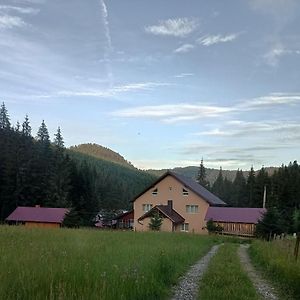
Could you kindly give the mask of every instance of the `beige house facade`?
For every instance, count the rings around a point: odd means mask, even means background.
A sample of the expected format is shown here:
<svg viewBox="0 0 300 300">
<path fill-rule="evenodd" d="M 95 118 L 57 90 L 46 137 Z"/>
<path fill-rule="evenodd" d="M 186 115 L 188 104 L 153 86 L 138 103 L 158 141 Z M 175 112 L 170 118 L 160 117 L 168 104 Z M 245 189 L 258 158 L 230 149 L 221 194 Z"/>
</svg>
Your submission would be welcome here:
<svg viewBox="0 0 300 300">
<path fill-rule="evenodd" d="M 163 220 L 160 230 L 171 232 L 188 232 L 202 234 L 207 234 L 205 217 L 210 206 L 225 206 L 227 204 L 193 180 L 184 176 L 168 171 L 142 193 L 135 198 L 133 202 L 134 210 L 134 229 L 137 231 L 150 231 L 149 224 L 154 212 L 158 212 L 162 216 Z"/>
</svg>

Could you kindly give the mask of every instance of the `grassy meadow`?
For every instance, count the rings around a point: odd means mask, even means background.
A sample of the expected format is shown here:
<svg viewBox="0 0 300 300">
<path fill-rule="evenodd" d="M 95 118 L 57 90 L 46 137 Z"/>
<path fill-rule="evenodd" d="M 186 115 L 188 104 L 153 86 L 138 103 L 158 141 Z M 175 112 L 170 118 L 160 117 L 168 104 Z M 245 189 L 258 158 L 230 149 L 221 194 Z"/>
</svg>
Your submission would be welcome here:
<svg viewBox="0 0 300 300">
<path fill-rule="evenodd" d="M 0 226 L 0 299 L 10 300 L 57 299 L 164 299 L 169 295 L 171 287 L 186 270 L 192 264 L 209 250 L 215 242 L 214 238 L 189 234 L 156 233 L 116 232 L 76 229 L 31 229 L 22 227 Z"/>
<path fill-rule="evenodd" d="M 200 283 L 199 299 L 206 300 L 211 300 L 215 299 L 222 300 L 256 300 L 261 299 L 259 295 L 257 295 L 256 291 L 247 275 L 241 266 L 237 251 L 239 244 L 232 244 L 225 243 L 219 250 L 215 256 L 212 259 L 209 266 Z"/>
<path fill-rule="evenodd" d="M 270 242 L 255 240 L 250 248 L 250 255 L 253 262 L 277 288 L 281 295 L 282 299 L 300 299 L 300 257 L 296 263 L 293 253 L 295 244 L 295 240 L 277 240 Z"/>
</svg>

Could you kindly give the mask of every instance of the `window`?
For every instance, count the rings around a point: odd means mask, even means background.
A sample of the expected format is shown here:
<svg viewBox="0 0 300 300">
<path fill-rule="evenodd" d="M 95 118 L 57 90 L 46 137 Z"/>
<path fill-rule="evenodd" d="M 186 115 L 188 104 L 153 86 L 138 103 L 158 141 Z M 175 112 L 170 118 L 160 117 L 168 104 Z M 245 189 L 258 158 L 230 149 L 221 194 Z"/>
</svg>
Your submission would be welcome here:
<svg viewBox="0 0 300 300">
<path fill-rule="evenodd" d="M 146 212 L 147 212 L 152 209 L 152 204 L 143 204 L 142 207 L 143 207 L 143 211 Z"/>
<path fill-rule="evenodd" d="M 186 232 L 190 231 L 189 230 L 189 223 L 182 223 L 181 226 L 181 231 Z"/>
<path fill-rule="evenodd" d="M 186 205 L 186 212 L 189 213 L 198 213 L 198 205 Z"/>
<path fill-rule="evenodd" d="M 157 188 L 152 191 L 152 195 L 157 195 L 158 193 L 158 189 Z"/>
<path fill-rule="evenodd" d="M 183 188 L 182 190 L 182 194 L 185 196 L 188 196 L 189 194 L 188 190 L 187 190 Z"/>
</svg>

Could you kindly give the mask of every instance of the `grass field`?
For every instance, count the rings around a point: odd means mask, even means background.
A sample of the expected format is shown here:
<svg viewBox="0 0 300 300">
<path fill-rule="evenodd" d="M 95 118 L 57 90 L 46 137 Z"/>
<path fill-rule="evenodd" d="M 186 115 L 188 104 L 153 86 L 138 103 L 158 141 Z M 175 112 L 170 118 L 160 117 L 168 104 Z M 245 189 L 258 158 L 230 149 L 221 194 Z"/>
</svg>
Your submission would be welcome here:
<svg viewBox="0 0 300 300">
<path fill-rule="evenodd" d="M 295 242 L 295 240 L 278 240 L 271 242 L 257 241 L 253 242 L 250 248 L 250 255 L 253 261 L 256 265 L 278 288 L 278 290 L 281 294 L 283 299 L 300 299 L 300 258 L 296 263 L 293 253 Z"/>
<path fill-rule="evenodd" d="M 53 299 L 164 299 L 170 292 L 171 285 L 175 283 L 179 276 L 185 272 L 188 267 L 208 251 L 214 242 L 214 238 L 188 234 L 156 233 L 112 232 L 89 230 L 54 229 L 30 229 L 19 227 L 0 226 L 0 299 L 12 300 Z"/>
<path fill-rule="evenodd" d="M 212 260 L 200 284 L 200 288 L 199 299 L 204 300 L 212 300 L 216 299 L 221 300 L 252 300 L 261 299 L 257 294 L 252 284 L 247 275 L 242 268 L 237 253 L 238 244 L 229 244 L 225 243 L 225 245 L 221 246 L 219 250 Z"/>
</svg>

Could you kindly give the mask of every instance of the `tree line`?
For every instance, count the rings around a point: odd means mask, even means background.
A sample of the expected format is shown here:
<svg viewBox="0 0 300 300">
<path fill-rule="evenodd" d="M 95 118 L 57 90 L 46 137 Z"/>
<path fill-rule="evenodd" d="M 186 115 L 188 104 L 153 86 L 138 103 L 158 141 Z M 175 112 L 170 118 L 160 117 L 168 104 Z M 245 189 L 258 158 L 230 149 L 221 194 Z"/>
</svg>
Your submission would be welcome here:
<svg viewBox="0 0 300 300">
<path fill-rule="evenodd" d="M 71 208 L 70 219 L 78 225 L 90 225 L 101 208 L 114 210 L 131 208 L 130 200 L 150 184 L 154 177 L 136 169 L 128 168 L 65 149 L 62 133 L 59 127 L 51 142 L 46 124 L 43 120 L 34 138 L 28 115 L 26 115 L 22 124 L 18 123 L 13 127 L 6 107 L 3 102 L 0 109 L 0 223 L 18 206 L 29 206 L 40 205 L 46 207 L 64 207 Z"/>
</svg>

